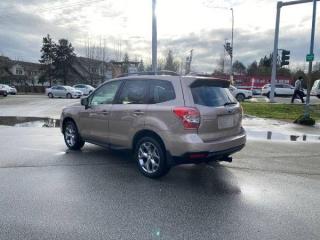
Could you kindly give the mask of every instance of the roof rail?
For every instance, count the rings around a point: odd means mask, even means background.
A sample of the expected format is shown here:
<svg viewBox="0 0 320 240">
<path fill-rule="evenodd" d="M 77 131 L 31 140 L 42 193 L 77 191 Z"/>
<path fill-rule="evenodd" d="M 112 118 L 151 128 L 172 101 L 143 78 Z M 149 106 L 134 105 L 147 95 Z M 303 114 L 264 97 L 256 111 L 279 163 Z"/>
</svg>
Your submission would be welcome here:
<svg viewBox="0 0 320 240">
<path fill-rule="evenodd" d="M 137 72 L 121 74 L 116 76 L 117 78 L 131 76 L 149 75 L 166 75 L 175 76 L 179 76 L 181 75 L 173 71 L 161 70 L 161 71 L 152 72 L 154 71 L 141 72 Z"/>
</svg>

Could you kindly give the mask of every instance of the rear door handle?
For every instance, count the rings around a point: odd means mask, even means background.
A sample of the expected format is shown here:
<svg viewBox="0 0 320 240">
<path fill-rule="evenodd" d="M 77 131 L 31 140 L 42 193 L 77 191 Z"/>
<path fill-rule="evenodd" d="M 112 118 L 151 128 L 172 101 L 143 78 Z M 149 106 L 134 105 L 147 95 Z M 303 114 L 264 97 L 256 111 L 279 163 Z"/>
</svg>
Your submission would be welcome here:
<svg viewBox="0 0 320 240">
<path fill-rule="evenodd" d="M 99 112 L 104 115 L 108 115 L 110 112 L 106 110 L 102 110 L 104 111 Z"/>
<path fill-rule="evenodd" d="M 135 110 L 133 113 L 134 115 L 139 116 L 144 114 L 144 112 L 140 110 Z"/>
</svg>

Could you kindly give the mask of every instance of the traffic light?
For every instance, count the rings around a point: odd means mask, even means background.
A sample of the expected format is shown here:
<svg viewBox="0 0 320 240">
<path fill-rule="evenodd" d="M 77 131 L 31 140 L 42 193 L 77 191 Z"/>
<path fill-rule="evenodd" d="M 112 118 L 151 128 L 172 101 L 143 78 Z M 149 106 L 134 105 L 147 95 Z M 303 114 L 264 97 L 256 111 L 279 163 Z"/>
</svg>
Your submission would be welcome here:
<svg viewBox="0 0 320 240">
<path fill-rule="evenodd" d="M 230 56 L 231 58 L 233 53 L 232 52 L 233 50 L 230 42 L 226 42 L 225 46 L 224 44 L 225 49 Z"/>
<path fill-rule="evenodd" d="M 281 67 L 285 65 L 289 65 L 290 53 L 290 51 L 286 50 L 282 50 L 281 63 Z"/>
</svg>

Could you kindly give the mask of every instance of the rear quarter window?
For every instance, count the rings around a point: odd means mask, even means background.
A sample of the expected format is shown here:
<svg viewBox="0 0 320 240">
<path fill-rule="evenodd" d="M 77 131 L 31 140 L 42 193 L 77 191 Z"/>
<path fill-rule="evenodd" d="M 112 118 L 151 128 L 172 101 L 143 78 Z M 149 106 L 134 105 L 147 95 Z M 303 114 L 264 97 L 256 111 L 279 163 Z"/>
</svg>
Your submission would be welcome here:
<svg viewBox="0 0 320 240">
<path fill-rule="evenodd" d="M 223 106 L 227 103 L 237 102 L 233 96 L 230 92 L 228 88 L 224 87 L 217 86 L 217 84 L 212 84 L 210 80 L 207 83 L 191 85 L 190 87 L 194 102 L 196 104 L 209 107 L 216 107 Z"/>
<path fill-rule="evenodd" d="M 175 92 L 173 86 L 171 82 L 163 80 L 151 80 L 150 83 L 150 103 L 153 104 L 165 102 L 173 100 L 176 98 Z"/>
</svg>

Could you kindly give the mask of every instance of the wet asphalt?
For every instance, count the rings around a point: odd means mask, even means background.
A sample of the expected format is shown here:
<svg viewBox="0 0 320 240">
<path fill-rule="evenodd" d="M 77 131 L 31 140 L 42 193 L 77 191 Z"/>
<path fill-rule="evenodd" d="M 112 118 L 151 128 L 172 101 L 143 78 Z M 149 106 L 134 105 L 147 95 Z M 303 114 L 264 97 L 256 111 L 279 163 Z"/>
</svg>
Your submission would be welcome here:
<svg viewBox="0 0 320 240">
<path fill-rule="evenodd" d="M 235 155 L 233 163 L 205 165 L 186 165 L 173 168 L 167 176 L 158 180 L 153 180 L 142 176 L 137 170 L 129 152 L 110 151 L 87 143 L 81 152 L 67 151 L 58 128 L 8 127 L 0 126 L 0 239 L 87 239 L 278 239 L 320 239 L 320 170 L 319 143 L 249 140 L 245 149 Z"/>
</svg>

